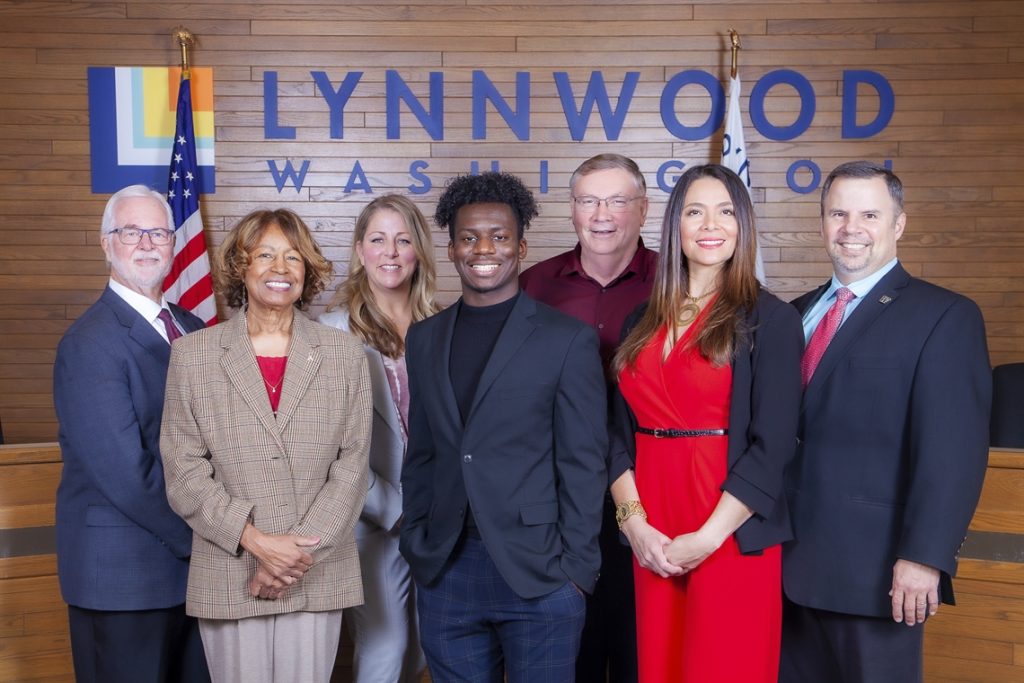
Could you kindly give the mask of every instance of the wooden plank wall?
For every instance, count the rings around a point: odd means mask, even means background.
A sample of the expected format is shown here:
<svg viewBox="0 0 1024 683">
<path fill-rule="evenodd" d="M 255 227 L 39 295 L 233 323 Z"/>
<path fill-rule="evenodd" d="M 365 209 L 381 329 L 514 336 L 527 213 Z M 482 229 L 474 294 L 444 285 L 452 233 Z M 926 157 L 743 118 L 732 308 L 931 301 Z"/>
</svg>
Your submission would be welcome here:
<svg viewBox="0 0 1024 683">
<path fill-rule="evenodd" d="M 511 6 L 488 0 L 379 0 L 364 4 L 307 1 L 221 0 L 217 2 L 0 0 L 0 417 L 8 442 L 51 441 L 56 432 L 50 392 L 53 351 L 62 332 L 97 296 L 107 277 L 96 233 L 105 196 L 91 194 L 86 69 L 90 65 L 175 65 L 178 57 L 169 29 L 182 22 L 200 37 L 193 62 L 214 68 L 218 191 L 202 200 L 213 243 L 244 213 L 257 206 L 287 205 L 312 223 L 340 274 L 346 266 L 351 223 L 368 195 L 343 192 L 356 160 L 376 193 L 407 190 L 411 160 L 427 159 L 434 190 L 415 199 L 429 216 L 445 178 L 494 159 L 538 189 L 540 160 L 548 160 L 550 189 L 530 235 L 530 263 L 573 245 L 566 188 L 569 173 L 584 157 L 608 150 L 637 158 L 655 190 L 645 234 L 654 241 L 665 200 L 654 175 L 665 159 L 701 162 L 718 156 L 722 134 L 687 143 L 668 133 L 658 112 L 665 81 L 686 68 L 705 71 L 724 81 L 728 74 L 727 29 L 736 28 L 742 34 L 741 72 L 746 96 L 764 73 L 792 68 L 811 81 L 818 107 L 810 129 L 792 141 L 768 141 L 748 123 L 746 131 L 770 287 L 787 296 L 814 287 L 829 271 L 818 239 L 817 194 L 800 195 L 787 188 L 786 171 L 798 159 L 811 159 L 825 172 L 849 158 L 890 159 L 908 186 L 909 226 L 899 252 L 912 272 L 972 296 L 984 307 L 994 364 L 1024 360 L 1024 122 L 1024 4 L 1016 0 L 961 2 L 774 0 L 628 3 L 621 0 L 520 0 Z M 584 140 L 572 141 L 551 74 L 567 71 L 579 98 L 592 71 L 600 71 L 615 94 L 629 70 L 641 75 L 620 139 L 608 141 L 595 111 Z M 865 140 L 841 139 L 841 76 L 845 69 L 874 69 L 893 85 L 896 115 L 882 132 Z M 487 139 L 472 140 L 470 86 L 472 70 L 481 68 L 513 105 L 517 70 L 531 76 L 531 137 L 520 142 L 490 106 Z M 427 107 L 427 81 L 432 71 L 444 76 L 444 141 L 431 139 L 403 104 L 401 140 L 386 140 L 385 70 L 395 69 Z M 364 73 L 345 111 L 345 140 L 331 140 L 327 104 L 315 89 L 309 70 L 324 70 L 337 86 L 350 70 Z M 264 139 L 263 72 L 279 72 L 280 123 L 298 128 L 294 141 Z M 276 191 L 266 160 L 312 160 L 304 188 Z M 764 101 L 770 121 L 779 127 L 794 122 L 801 103 L 792 88 L 776 87 Z M 686 87 L 676 104 L 681 122 L 695 126 L 707 117 L 711 102 L 696 85 Z M 449 264 L 441 262 L 442 300 L 453 300 L 456 281 Z M 864 120 L 874 115 L 867 95 Z"/>
</svg>

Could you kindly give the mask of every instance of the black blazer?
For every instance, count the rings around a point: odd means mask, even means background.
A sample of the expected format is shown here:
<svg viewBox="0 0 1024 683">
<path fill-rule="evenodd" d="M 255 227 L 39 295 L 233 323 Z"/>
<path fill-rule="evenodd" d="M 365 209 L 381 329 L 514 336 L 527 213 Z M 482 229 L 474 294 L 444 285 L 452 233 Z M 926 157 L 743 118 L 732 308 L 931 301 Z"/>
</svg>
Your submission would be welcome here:
<svg viewBox="0 0 1024 683">
<path fill-rule="evenodd" d="M 869 292 L 836 333 L 805 392 L 799 427 L 801 439 L 788 481 L 796 540 L 784 546 L 784 585 L 787 596 L 797 604 L 849 614 L 890 617 L 892 569 L 897 558 L 913 561 L 942 570 L 941 599 L 953 603 L 951 576 L 955 575 L 958 552 L 979 496 L 987 461 L 991 379 L 983 319 L 977 306 L 966 297 L 913 278 L 898 264 Z M 793 302 L 803 314 L 829 287 L 827 283 Z"/>
<path fill-rule="evenodd" d="M 729 421 L 728 474 L 721 487 L 752 509 L 755 514 L 734 533 L 742 553 L 754 553 L 793 538 L 783 481 L 784 470 L 795 452 L 798 413 L 801 395 L 800 366 L 803 342 L 800 320 L 793 308 L 765 290 L 761 290 L 754 308 L 745 317 L 745 327 L 749 333 L 737 349 L 732 365 L 732 396 Z M 634 464 L 636 418 L 616 387 L 613 410 L 613 430 L 610 475 L 611 483 Z M 648 304 L 642 304 L 625 322 L 623 339 L 642 317 Z"/>
<path fill-rule="evenodd" d="M 464 426 L 449 374 L 451 346 L 458 304 L 411 327 L 407 336 L 406 354 L 410 389 L 409 444 L 402 475 L 403 509 L 399 547 L 418 583 L 430 584 L 440 575 L 463 529 L 466 508 L 469 504 L 487 551 L 512 589 L 523 598 L 541 597 L 571 581 L 585 591 L 593 591 L 601 562 L 597 538 L 602 519 L 607 441 L 605 389 L 596 333 L 588 326 L 520 293 L 499 336 L 482 375 Z"/>
</svg>

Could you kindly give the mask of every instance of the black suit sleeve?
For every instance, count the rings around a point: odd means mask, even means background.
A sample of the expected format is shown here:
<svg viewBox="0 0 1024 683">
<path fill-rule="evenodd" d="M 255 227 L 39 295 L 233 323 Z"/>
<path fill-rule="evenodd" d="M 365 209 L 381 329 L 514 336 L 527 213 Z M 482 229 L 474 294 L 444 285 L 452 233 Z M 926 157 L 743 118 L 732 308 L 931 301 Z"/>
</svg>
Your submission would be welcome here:
<svg viewBox="0 0 1024 683">
<path fill-rule="evenodd" d="M 206 324 L 203 320 L 189 311 L 173 303 L 169 303 L 169 306 L 172 310 L 173 315 L 176 321 L 183 327 L 185 334 L 205 328 Z"/>
<path fill-rule="evenodd" d="M 594 590 L 601 561 L 597 539 L 601 524 L 606 476 L 607 430 L 606 390 L 596 333 L 588 327 L 581 327 L 570 344 L 560 376 L 555 400 L 553 422 L 556 476 L 558 483 L 559 527 L 563 548 L 560 563 L 562 570 L 571 581 L 588 593 Z"/>
<path fill-rule="evenodd" d="M 610 394 L 610 407 L 608 474 L 609 486 L 628 470 L 633 469 L 635 462 L 635 436 L 637 425 L 636 417 L 619 389 L 618 376 L 612 379 L 613 388 Z M 643 303 L 631 312 L 624 322 L 620 338 L 620 346 L 642 317 L 647 307 L 647 303 Z"/>
<path fill-rule="evenodd" d="M 915 370 L 910 411 L 909 466 L 910 478 L 901 534 L 897 550 L 897 557 L 937 568 L 951 576 L 955 575 L 957 550 L 963 539 L 978 500 L 987 464 L 989 424 L 991 401 L 991 375 L 983 320 L 976 304 L 959 296 L 938 321 L 925 343 Z"/>
<path fill-rule="evenodd" d="M 624 473 L 635 466 L 635 436 L 637 424 L 635 416 L 621 392 L 616 381 L 613 387 L 610 399 L 612 403 L 610 412 L 608 482 L 609 487 Z"/>
<path fill-rule="evenodd" d="M 416 537 L 421 541 L 425 531 L 429 513 L 433 503 L 432 487 L 435 450 L 434 442 L 424 404 L 420 364 L 423 357 L 417 351 L 419 347 L 419 330 L 414 326 L 408 332 L 406 346 L 407 369 L 409 380 L 410 401 L 407 451 L 401 474 L 402 492 L 402 524 L 400 530 L 401 544 L 406 547 L 419 545 L 411 540 Z"/>
<path fill-rule="evenodd" d="M 730 493 L 762 517 L 769 517 L 775 508 L 777 498 L 783 494 L 783 475 L 785 467 L 795 454 L 798 420 L 802 394 L 800 367 L 803 345 L 803 335 L 800 317 L 791 305 L 780 304 L 774 306 L 759 322 L 753 333 L 750 396 L 732 396 L 732 402 L 750 400 L 750 422 L 747 434 L 730 434 L 728 438 L 746 440 L 747 447 L 732 464 L 722 490 Z"/>
</svg>

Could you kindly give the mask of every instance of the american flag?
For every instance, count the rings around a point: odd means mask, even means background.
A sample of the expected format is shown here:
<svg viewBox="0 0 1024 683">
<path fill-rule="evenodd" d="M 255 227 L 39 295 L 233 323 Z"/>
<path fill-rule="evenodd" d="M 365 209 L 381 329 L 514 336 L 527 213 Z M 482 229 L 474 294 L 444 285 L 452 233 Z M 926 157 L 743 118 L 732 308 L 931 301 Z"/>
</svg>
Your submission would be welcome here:
<svg viewBox="0 0 1024 683">
<path fill-rule="evenodd" d="M 168 184 L 168 200 L 173 212 L 176 235 L 172 269 L 162 285 L 166 298 L 192 312 L 209 324 L 216 323 L 217 315 L 210 266 L 198 197 L 199 183 L 192 110 L 190 81 L 187 72 L 183 72 L 178 95 L 175 138 L 172 151 Z"/>
<path fill-rule="evenodd" d="M 737 74 L 730 79 L 727 113 L 721 164 L 734 171 L 744 183 L 749 193 L 751 193 L 750 167 L 744 135 L 740 103 L 741 83 L 739 78 Z M 756 260 L 756 274 L 758 281 L 765 285 L 766 281 L 761 248 L 760 240 L 757 245 Z"/>
</svg>

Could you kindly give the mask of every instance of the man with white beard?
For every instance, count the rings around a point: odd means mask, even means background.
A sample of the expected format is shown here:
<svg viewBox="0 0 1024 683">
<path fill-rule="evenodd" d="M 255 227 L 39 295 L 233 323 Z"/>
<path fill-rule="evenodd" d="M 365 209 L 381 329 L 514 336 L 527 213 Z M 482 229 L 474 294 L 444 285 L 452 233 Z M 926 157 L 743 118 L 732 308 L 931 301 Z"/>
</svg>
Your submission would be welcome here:
<svg viewBox="0 0 1024 683">
<path fill-rule="evenodd" d="M 66 332 L 58 347 L 54 370 L 54 402 L 60 425 L 59 438 L 64 464 L 56 502 L 58 572 L 62 595 L 68 606 L 73 662 L 78 682 L 210 681 L 196 621 L 184 613 L 185 592 L 192 541 L 191 529 L 169 508 L 158 446 L 171 341 L 204 325 L 198 317 L 163 299 L 162 284 L 171 267 L 175 240 L 170 208 L 161 194 L 138 184 L 115 192 L 104 210 L 100 242 L 110 268 L 110 282 L 99 298 Z"/>
</svg>

